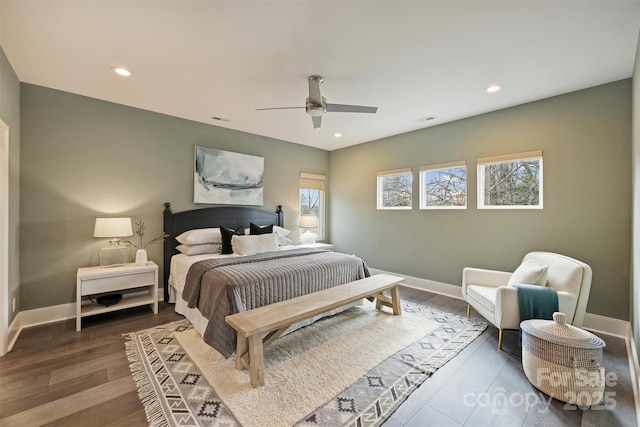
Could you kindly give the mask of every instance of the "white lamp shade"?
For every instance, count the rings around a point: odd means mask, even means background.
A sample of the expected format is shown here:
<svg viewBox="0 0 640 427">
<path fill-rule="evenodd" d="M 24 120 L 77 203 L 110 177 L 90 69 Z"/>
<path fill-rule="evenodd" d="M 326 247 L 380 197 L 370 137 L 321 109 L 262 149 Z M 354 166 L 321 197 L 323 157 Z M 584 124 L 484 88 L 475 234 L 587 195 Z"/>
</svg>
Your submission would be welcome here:
<svg viewBox="0 0 640 427">
<path fill-rule="evenodd" d="M 128 237 L 133 235 L 132 228 L 131 218 L 125 217 L 119 217 L 117 218 L 96 218 L 93 237 L 100 238 Z"/>
<path fill-rule="evenodd" d="M 301 215 L 300 218 L 300 227 L 303 228 L 314 228 L 318 227 L 318 220 L 317 216 L 313 215 Z"/>
</svg>

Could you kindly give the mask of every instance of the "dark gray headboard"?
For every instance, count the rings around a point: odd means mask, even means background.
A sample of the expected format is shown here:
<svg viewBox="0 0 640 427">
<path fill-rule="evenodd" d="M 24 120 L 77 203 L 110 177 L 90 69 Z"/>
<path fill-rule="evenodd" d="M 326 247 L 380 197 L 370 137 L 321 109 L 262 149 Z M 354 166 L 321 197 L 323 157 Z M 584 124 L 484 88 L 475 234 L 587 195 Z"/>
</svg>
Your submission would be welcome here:
<svg viewBox="0 0 640 427">
<path fill-rule="evenodd" d="M 171 257 L 177 253 L 176 247 L 178 243 L 175 237 L 188 230 L 203 228 L 210 228 L 222 226 L 234 229 L 241 226 L 246 227 L 251 223 L 261 226 L 273 224 L 284 227 L 284 219 L 281 205 L 273 212 L 254 207 L 224 206 L 198 209 L 176 213 L 172 213 L 170 203 L 166 202 L 164 206 L 163 216 L 164 220 L 164 232 L 170 235 L 164 240 L 164 299 L 167 303 L 169 299 L 168 282 L 170 270 Z"/>
</svg>

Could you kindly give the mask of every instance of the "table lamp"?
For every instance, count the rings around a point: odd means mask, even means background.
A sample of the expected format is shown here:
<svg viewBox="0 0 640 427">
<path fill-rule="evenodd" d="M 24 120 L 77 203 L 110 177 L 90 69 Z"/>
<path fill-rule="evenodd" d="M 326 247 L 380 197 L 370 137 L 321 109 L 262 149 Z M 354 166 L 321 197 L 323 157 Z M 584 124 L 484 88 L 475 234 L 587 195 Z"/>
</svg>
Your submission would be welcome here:
<svg viewBox="0 0 640 427">
<path fill-rule="evenodd" d="M 130 256 L 130 251 L 129 247 L 120 245 L 118 238 L 133 236 L 131 218 L 125 217 L 119 217 L 117 218 L 96 218 L 93 237 L 98 238 L 109 238 L 109 246 L 101 248 L 99 254 L 100 266 L 114 266 L 123 265 L 129 262 Z"/>
<path fill-rule="evenodd" d="M 305 228 L 307 229 L 300 237 L 300 244 L 315 244 L 317 235 L 308 229 L 316 228 L 318 227 L 318 217 L 314 215 L 300 215 L 300 228 Z"/>
</svg>

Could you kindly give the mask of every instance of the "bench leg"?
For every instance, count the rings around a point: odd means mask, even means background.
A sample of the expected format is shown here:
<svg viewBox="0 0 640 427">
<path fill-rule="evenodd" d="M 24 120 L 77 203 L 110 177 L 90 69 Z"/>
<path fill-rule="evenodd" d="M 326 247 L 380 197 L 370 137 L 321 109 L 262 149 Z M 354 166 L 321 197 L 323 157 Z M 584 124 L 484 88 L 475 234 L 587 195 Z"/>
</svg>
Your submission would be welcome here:
<svg viewBox="0 0 640 427">
<path fill-rule="evenodd" d="M 237 333 L 236 357 L 235 360 L 235 368 L 238 370 L 242 370 L 244 366 L 242 359 L 242 357 L 246 354 L 248 349 L 248 345 L 247 338 L 240 335 L 240 333 Z"/>
<path fill-rule="evenodd" d="M 387 298 L 386 297 L 382 292 L 381 294 L 375 295 L 374 294 L 375 300 L 375 307 L 377 310 L 381 310 L 381 308 L 383 305 L 383 298 Z"/>
<path fill-rule="evenodd" d="M 258 387 L 264 385 L 264 374 L 263 351 L 263 342 L 260 333 L 252 336 L 248 337 L 249 353 L 249 368 L 252 387 Z"/>
<path fill-rule="evenodd" d="M 394 315 L 401 315 L 401 308 L 400 289 L 398 285 L 397 285 L 389 289 L 390 293 L 390 297 L 381 292 L 381 293 L 371 295 L 376 298 L 376 309 L 380 310 L 384 306 L 392 308 Z"/>
<path fill-rule="evenodd" d="M 400 290 L 399 286 L 395 286 L 391 289 L 392 307 L 394 316 L 395 315 L 401 315 L 401 307 Z"/>
</svg>

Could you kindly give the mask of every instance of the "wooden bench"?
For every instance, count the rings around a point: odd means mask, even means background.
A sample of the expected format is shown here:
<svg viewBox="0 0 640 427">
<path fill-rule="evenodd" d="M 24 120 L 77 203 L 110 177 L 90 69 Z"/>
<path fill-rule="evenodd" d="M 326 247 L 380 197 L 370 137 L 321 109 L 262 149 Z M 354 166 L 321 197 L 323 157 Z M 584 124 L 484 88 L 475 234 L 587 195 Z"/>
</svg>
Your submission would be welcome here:
<svg viewBox="0 0 640 427">
<path fill-rule="evenodd" d="M 357 301 L 367 297 L 376 297 L 376 307 L 379 311 L 384 306 L 392 308 L 394 315 L 401 315 L 401 305 L 399 287 L 404 278 L 387 274 L 378 274 L 363 279 L 284 301 L 227 316 L 224 320 L 237 331 L 237 342 L 235 364 L 235 369 L 242 370 L 245 366 L 249 369 L 252 387 L 264 386 L 264 371 L 263 350 L 285 332 L 288 327 L 298 322 Z M 384 291 L 390 291 L 390 296 L 385 295 Z"/>
</svg>

